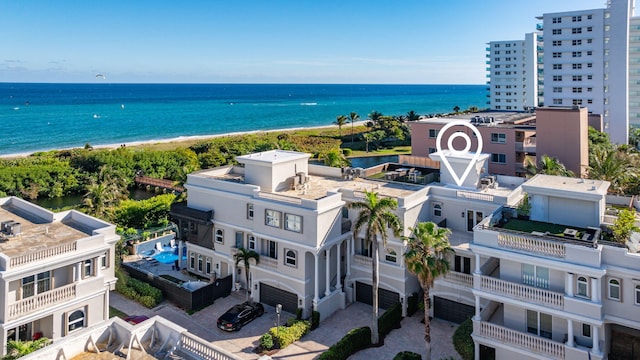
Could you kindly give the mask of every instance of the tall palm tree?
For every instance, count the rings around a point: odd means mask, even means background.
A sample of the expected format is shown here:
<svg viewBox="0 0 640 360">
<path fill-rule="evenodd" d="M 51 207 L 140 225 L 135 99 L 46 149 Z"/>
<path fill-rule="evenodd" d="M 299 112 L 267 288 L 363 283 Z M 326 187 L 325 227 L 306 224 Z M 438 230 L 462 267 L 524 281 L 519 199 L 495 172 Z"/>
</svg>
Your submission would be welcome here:
<svg viewBox="0 0 640 360">
<path fill-rule="evenodd" d="M 588 173 L 590 179 L 603 180 L 611 182 L 611 191 L 618 193 L 623 193 L 628 184 L 630 179 L 635 178 L 640 174 L 632 160 L 632 155 L 614 149 L 601 146 L 594 146 L 590 153 L 589 162 L 589 169 Z"/>
<path fill-rule="evenodd" d="M 419 119 L 419 115 L 412 110 L 408 112 L 406 117 L 407 119 L 407 121 L 417 121 Z"/>
<path fill-rule="evenodd" d="M 395 236 L 399 236 L 402 226 L 400 219 L 391 211 L 397 209 L 397 200 L 393 198 L 383 197 L 378 197 L 378 193 L 365 191 L 365 200 L 358 202 L 350 203 L 349 207 L 360 211 L 357 219 L 354 225 L 354 234 L 358 234 L 362 228 L 365 230 L 365 240 L 367 244 L 371 243 L 372 249 L 372 281 L 373 309 L 371 330 L 371 340 L 373 344 L 379 343 L 378 324 L 379 298 L 378 296 L 379 278 L 379 250 L 378 237 L 383 241 L 383 247 L 386 247 L 388 236 L 388 229 L 391 229 Z"/>
<path fill-rule="evenodd" d="M 360 116 L 355 112 L 350 112 L 349 117 L 349 119 L 351 123 L 351 142 L 353 146 L 354 138 L 354 122 L 358 121 L 360 118 Z"/>
<path fill-rule="evenodd" d="M 324 164 L 324 165 L 332 167 L 340 167 L 344 166 L 349 165 L 349 161 L 344 157 L 344 155 L 340 149 L 331 149 L 324 153 L 320 156 Z"/>
<path fill-rule="evenodd" d="M 564 164 L 560 162 L 557 158 L 548 156 L 549 155 L 543 155 L 538 165 L 532 162 L 528 162 L 525 166 L 527 173 L 532 176 L 537 174 L 541 174 L 561 176 L 572 177 L 576 175 L 570 170 L 566 168 Z"/>
<path fill-rule="evenodd" d="M 249 279 L 250 267 L 250 260 L 254 259 L 257 265 L 259 262 L 259 254 L 253 250 L 248 250 L 243 247 L 239 247 L 234 257 L 236 268 L 241 262 L 244 266 L 245 270 L 245 276 L 246 284 L 245 282 L 246 290 L 246 296 L 247 300 L 245 301 L 250 301 L 249 295 L 250 289 Z"/>
<path fill-rule="evenodd" d="M 339 135 L 341 139 L 342 137 L 341 129 L 343 125 L 344 125 L 348 122 L 348 118 L 344 115 L 340 115 L 336 117 L 336 121 L 333 123 L 339 127 Z"/>
<path fill-rule="evenodd" d="M 457 105 L 453 107 L 453 110 L 455 114 L 458 114 L 460 111 L 461 110 L 459 106 L 457 106 Z"/>
<path fill-rule="evenodd" d="M 404 255 L 408 270 L 417 276 L 424 294 L 424 312 L 426 352 L 424 357 L 428 360 L 431 360 L 431 338 L 429 312 L 429 293 L 435 279 L 446 274 L 449 270 L 448 254 L 453 251 L 449 244 L 448 237 L 450 233 L 449 229 L 438 227 L 434 222 L 419 222 L 415 228 L 411 228 L 412 236 L 406 239 L 407 243 L 407 250 Z"/>
</svg>

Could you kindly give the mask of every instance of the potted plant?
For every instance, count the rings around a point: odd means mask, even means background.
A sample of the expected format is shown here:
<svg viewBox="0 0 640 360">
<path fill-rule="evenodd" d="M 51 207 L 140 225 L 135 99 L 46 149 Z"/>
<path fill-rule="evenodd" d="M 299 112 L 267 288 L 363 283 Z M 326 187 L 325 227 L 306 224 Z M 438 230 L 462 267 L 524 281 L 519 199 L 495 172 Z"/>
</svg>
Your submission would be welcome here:
<svg viewBox="0 0 640 360">
<path fill-rule="evenodd" d="M 517 207 L 517 211 L 518 217 L 519 219 L 528 220 L 530 214 L 531 206 L 528 194 L 524 192 L 523 196 L 524 195 Z"/>
</svg>

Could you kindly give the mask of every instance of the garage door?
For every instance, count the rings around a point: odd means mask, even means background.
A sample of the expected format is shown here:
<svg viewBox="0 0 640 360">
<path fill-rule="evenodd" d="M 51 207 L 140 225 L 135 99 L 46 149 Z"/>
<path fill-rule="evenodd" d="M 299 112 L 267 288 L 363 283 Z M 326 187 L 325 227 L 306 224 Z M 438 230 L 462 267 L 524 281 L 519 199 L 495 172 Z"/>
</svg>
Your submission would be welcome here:
<svg viewBox="0 0 640 360">
<path fill-rule="evenodd" d="M 371 305 L 374 303 L 372 298 L 373 294 L 371 285 L 365 284 L 360 282 L 356 282 L 356 301 L 364 303 Z M 385 309 L 389 308 L 390 306 L 399 301 L 399 293 L 391 291 L 381 288 L 379 288 L 379 304 L 380 308 Z"/>
<path fill-rule="evenodd" d="M 459 324 L 472 317 L 475 315 L 475 307 L 464 304 L 459 303 L 438 297 L 434 297 L 434 317 Z"/>
<path fill-rule="evenodd" d="M 266 284 L 260 283 L 260 302 L 274 307 L 278 304 L 282 304 L 284 310 L 290 313 L 295 314 L 298 306 L 298 298 L 296 294 L 271 286 Z"/>
</svg>

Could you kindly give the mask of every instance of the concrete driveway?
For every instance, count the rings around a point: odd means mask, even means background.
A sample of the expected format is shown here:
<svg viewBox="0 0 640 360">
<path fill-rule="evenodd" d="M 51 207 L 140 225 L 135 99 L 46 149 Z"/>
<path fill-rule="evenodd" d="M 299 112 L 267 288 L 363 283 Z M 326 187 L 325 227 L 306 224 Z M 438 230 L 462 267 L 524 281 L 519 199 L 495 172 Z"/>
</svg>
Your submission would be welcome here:
<svg viewBox="0 0 640 360">
<path fill-rule="evenodd" d="M 148 309 L 123 297 L 116 292 L 112 292 L 110 298 L 111 306 L 129 315 L 161 316 L 185 328 L 190 332 L 213 344 L 233 353 L 242 359 L 259 359 L 259 355 L 252 352 L 259 344 L 259 337 L 276 324 L 277 316 L 273 307 L 264 304 L 265 314 L 246 325 L 238 332 L 225 332 L 216 327 L 217 318 L 233 305 L 245 301 L 244 293 L 233 293 L 228 297 L 219 299 L 212 305 L 191 315 L 165 301 L 154 309 Z M 369 325 L 371 320 L 371 306 L 355 302 L 343 310 L 339 310 L 321 323 L 320 327 L 306 335 L 299 341 L 272 355 L 272 359 L 290 359 L 309 360 L 314 359 L 344 336 L 349 331 L 354 328 Z M 364 350 L 349 358 L 353 360 L 387 359 L 391 360 L 397 352 L 405 350 L 423 354 L 424 349 L 424 326 L 420 321 L 421 315 L 416 313 L 413 317 L 402 319 L 401 328 L 392 331 L 386 338 L 384 346 Z M 457 325 L 435 319 L 431 322 L 432 334 L 432 359 L 440 359 L 452 357 L 456 360 L 460 358 L 453 348 L 451 339 Z M 284 324 L 293 314 L 282 312 L 280 324 Z"/>
</svg>

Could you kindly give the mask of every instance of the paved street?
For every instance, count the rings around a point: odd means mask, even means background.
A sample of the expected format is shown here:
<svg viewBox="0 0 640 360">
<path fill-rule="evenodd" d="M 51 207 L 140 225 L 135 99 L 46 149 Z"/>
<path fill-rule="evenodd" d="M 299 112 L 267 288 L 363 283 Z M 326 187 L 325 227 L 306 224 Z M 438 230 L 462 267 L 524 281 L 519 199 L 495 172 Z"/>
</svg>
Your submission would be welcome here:
<svg viewBox="0 0 640 360">
<path fill-rule="evenodd" d="M 129 315 L 161 316 L 185 328 L 190 332 L 244 359 L 257 359 L 261 356 L 252 352 L 258 344 L 260 336 L 276 323 L 277 319 L 274 307 L 265 305 L 265 314 L 246 325 L 238 332 L 224 332 L 216 328 L 216 319 L 233 305 L 245 300 L 244 294 L 234 293 L 227 297 L 219 299 L 212 305 L 191 315 L 165 301 L 154 309 L 148 309 L 123 297 L 116 292 L 112 292 L 110 298 L 111 306 Z M 369 325 L 371 316 L 371 306 L 360 303 L 354 303 L 323 321 L 319 328 L 306 335 L 303 339 L 272 355 L 272 359 L 283 359 L 310 360 L 315 358 L 345 335 L 352 328 Z M 350 357 L 351 360 L 390 359 L 398 352 L 407 350 L 419 353 L 424 353 L 424 326 L 420 321 L 421 315 L 416 313 L 413 317 L 402 319 L 401 328 L 392 331 L 385 339 L 384 346 L 363 350 Z M 432 359 L 460 358 L 453 348 L 451 338 L 456 325 L 435 319 L 432 322 Z M 287 319 L 295 315 L 283 313 L 280 323 L 285 323 Z"/>
</svg>

